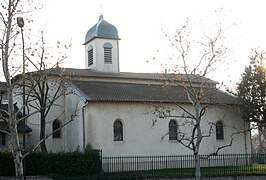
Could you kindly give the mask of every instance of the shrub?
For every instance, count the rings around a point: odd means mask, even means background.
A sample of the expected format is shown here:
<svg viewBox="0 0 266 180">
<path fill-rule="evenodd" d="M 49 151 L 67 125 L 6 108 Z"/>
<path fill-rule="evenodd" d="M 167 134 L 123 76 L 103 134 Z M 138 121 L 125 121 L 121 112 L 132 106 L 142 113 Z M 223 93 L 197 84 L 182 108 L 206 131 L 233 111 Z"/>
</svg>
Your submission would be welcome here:
<svg viewBox="0 0 266 180">
<path fill-rule="evenodd" d="M 10 152 L 6 151 L 0 151 L 0 176 L 14 176 L 15 174 L 15 168 L 12 155 Z"/>
<path fill-rule="evenodd" d="M 39 152 L 30 153 L 26 158 L 26 175 L 55 175 L 78 176 L 85 176 L 100 173 L 101 171 L 101 156 L 98 150 L 87 150 L 83 152 L 76 151 L 74 152 L 43 153 Z M 11 176 L 15 174 L 13 161 L 11 153 L 7 152 L 0 152 L 0 176 Z"/>
</svg>

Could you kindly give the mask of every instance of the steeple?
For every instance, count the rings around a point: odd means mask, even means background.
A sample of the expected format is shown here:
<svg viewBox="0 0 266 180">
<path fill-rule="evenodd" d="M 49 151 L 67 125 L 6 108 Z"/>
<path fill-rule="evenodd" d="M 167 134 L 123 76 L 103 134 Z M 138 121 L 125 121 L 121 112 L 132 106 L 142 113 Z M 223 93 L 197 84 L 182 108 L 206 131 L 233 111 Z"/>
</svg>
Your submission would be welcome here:
<svg viewBox="0 0 266 180">
<path fill-rule="evenodd" d="M 111 24 L 104 20 L 103 15 L 100 15 L 99 20 L 92 28 L 90 28 L 85 37 L 85 44 L 84 42 L 85 47 L 86 63 L 85 61 L 86 68 L 96 70 L 96 71 L 109 72 L 118 73 L 119 71 L 119 43 L 120 37 L 119 39 L 117 28 Z"/>
</svg>

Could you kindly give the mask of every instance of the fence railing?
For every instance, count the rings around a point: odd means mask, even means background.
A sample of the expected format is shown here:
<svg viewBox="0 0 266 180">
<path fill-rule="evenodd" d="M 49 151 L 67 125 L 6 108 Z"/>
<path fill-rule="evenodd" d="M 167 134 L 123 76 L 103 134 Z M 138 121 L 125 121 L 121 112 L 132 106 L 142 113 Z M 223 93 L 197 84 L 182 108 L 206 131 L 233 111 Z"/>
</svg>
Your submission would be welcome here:
<svg viewBox="0 0 266 180">
<path fill-rule="evenodd" d="M 170 156 L 130 156 L 106 157 L 102 157 L 102 167 L 104 172 L 128 172 L 145 173 L 146 175 L 159 176 L 163 175 L 194 176 L 194 171 L 195 161 L 193 155 L 172 155 Z M 266 154 L 222 154 L 213 156 L 205 155 L 200 155 L 200 159 L 201 173 L 206 176 L 213 175 L 237 175 L 241 174 L 245 175 L 250 174 L 266 174 Z"/>
</svg>

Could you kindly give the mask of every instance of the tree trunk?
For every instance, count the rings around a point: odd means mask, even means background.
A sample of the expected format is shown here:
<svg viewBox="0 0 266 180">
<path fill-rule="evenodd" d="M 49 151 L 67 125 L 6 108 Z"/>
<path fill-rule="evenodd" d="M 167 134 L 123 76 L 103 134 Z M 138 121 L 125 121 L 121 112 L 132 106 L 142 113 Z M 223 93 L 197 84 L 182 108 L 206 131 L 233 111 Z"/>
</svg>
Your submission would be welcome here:
<svg viewBox="0 0 266 180">
<path fill-rule="evenodd" d="M 40 137 L 40 141 L 42 141 L 40 144 L 41 152 L 46 153 L 48 152 L 47 149 L 46 145 L 45 140 L 42 140 L 46 138 L 46 132 L 45 121 L 45 117 L 44 113 L 46 112 L 42 111 L 40 112 L 41 116 L 41 124 Z"/>
<path fill-rule="evenodd" d="M 194 154 L 195 164 L 195 180 L 200 180 L 201 176 L 200 161 L 200 157 L 198 153 L 198 152 Z"/>
<path fill-rule="evenodd" d="M 16 118 L 16 114 L 13 103 L 13 85 L 11 81 L 11 77 L 9 69 L 9 59 L 14 48 L 10 48 L 10 40 L 13 38 L 11 33 L 14 31 L 12 22 L 15 17 L 16 11 L 19 1 L 14 1 L 8 0 L 10 1 L 5 1 L 5 2 L 7 6 L 7 12 L 2 12 L 2 16 L 3 14 L 7 17 L 6 20 L 4 16 L 3 15 L 1 19 L 4 23 L 3 38 L 1 42 L 2 47 L 1 45 L 2 65 L 3 71 L 6 82 L 7 89 L 8 111 L 8 124 L 10 132 L 10 134 L 9 147 L 12 154 L 15 166 L 16 179 L 18 180 L 22 180 L 23 178 L 23 168 L 22 159 L 23 161 L 21 150 L 19 145 L 19 141 L 17 128 L 17 124 L 18 122 Z M 12 41 L 12 43 L 16 44 L 16 43 Z"/>
<path fill-rule="evenodd" d="M 24 175 L 23 172 L 23 166 L 22 159 L 22 155 L 20 150 L 19 150 L 12 152 L 12 153 L 15 165 L 16 176 L 16 180 L 22 180 Z"/>
<path fill-rule="evenodd" d="M 202 138 L 201 128 L 200 124 L 198 124 L 197 129 L 197 143 L 195 148 L 196 148 L 194 153 L 195 163 L 195 178 L 196 180 L 200 180 L 201 176 L 200 158 L 199 152 L 200 148 L 200 146 Z"/>
<path fill-rule="evenodd" d="M 197 121 L 195 125 L 196 126 L 196 130 L 197 134 L 196 137 L 196 141 L 194 153 L 195 163 L 195 178 L 196 180 L 200 180 L 201 176 L 200 159 L 199 153 L 201 141 L 202 141 L 202 136 L 201 125 L 200 108 L 200 102 L 199 100 L 195 106 L 194 105 L 197 119 L 196 121 Z"/>
<path fill-rule="evenodd" d="M 13 102 L 12 89 L 10 88 L 9 87 L 7 92 L 8 96 L 8 105 L 9 119 L 10 137 L 10 141 L 11 151 L 12 153 L 15 166 L 16 178 L 18 180 L 23 179 L 23 172 L 22 155 L 21 150 L 19 145 L 19 141 L 17 128 L 17 124 L 16 113 L 14 109 Z"/>
</svg>

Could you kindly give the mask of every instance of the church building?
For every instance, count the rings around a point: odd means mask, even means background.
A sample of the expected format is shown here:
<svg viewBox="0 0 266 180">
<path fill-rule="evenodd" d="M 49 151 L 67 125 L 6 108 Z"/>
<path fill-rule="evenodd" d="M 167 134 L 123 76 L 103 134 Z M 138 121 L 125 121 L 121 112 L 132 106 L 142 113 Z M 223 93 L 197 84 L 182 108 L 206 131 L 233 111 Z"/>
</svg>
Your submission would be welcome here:
<svg viewBox="0 0 266 180">
<path fill-rule="evenodd" d="M 179 155 L 193 154 L 190 150 L 181 143 L 182 140 L 188 139 L 192 133 L 194 121 L 187 115 L 195 113 L 186 87 L 197 89 L 204 92 L 201 102 L 204 112 L 202 110 L 201 124 L 203 137 L 200 153 L 204 154 L 213 153 L 219 148 L 228 144 L 232 141 L 232 145 L 219 151 L 223 153 L 251 153 L 251 147 L 250 134 L 247 130 L 248 126 L 241 117 L 236 97 L 231 95 L 216 88 L 217 82 L 207 78 L 194 75 L 189 75 L 169 73 L 136 73 L 120 72 L 119 63 L 119 43 L 120 39 L 117 28 L 105 20 L 101 14 L 98 22 L 88 31 L 85 37 L 85 69 L 63 68 L 50 69 L 49 74 L 51 83 L 64 79 L 64 92 L 52 107 L 47 117 L 46 130 L 48 134 L 61 127 L 62 128 L 47 139 L 46 143 L 48 151 L 73 151 L 77 149 L 83 149 L 87 146 L 97 149 L 101 149 L 104 156 L 158 155 Z M 31 146 L 36 145 L 39 141 L 40 126 L 38 112 L 27 119 L 27 124 L 32 131 L 29 137 Z M 202 87 L 202 82 L 206 83 Z"/>
</svg>

